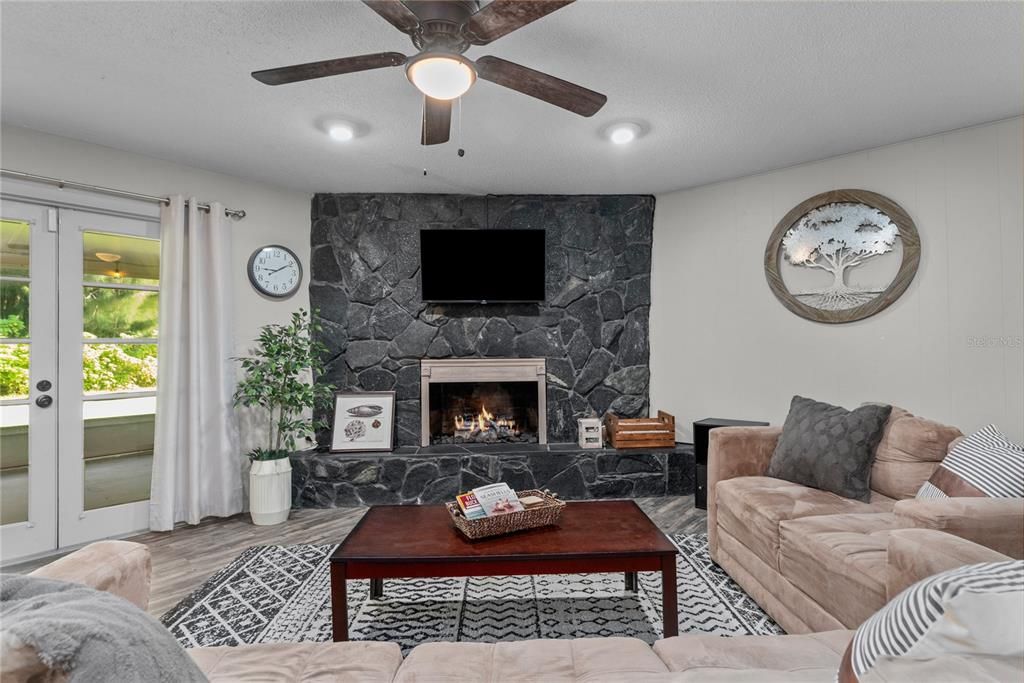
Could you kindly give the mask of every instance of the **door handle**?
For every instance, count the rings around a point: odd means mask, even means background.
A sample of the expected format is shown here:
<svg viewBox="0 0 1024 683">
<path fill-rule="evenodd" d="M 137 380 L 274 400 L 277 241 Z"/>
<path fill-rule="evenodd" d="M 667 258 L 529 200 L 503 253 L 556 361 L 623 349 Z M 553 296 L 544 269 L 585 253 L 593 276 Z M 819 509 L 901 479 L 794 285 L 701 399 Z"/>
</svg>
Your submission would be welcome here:
<svg viewBox="0 0 1024 683">
<path fill-rule="evenodd" d="M 38 407 L 43 408 L 47 408 L 52 405 L 53 401 L 52 397 L 48 395 L 41 395 L 36 398 L 35 402 Z"/>
</svg>

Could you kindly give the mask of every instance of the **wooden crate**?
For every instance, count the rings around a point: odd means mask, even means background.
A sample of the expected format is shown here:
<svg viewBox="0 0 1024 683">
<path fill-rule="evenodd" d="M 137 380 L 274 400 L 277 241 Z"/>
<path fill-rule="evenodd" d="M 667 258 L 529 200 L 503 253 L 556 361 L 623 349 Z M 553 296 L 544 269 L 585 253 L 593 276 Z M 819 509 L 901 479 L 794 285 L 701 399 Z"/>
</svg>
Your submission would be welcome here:
<svg viewBox="0 0 1024 683">
<path fill-rule="evenodd" d="M 662 411 L 658 411 L 657 418 L 625 419 L 613 414 L 608 414 L 606 418 L 606 427 L 611 446 L 618 449 L 643 448 L 670 448 L 675 446 L 675 417 Z"/>
</svg>

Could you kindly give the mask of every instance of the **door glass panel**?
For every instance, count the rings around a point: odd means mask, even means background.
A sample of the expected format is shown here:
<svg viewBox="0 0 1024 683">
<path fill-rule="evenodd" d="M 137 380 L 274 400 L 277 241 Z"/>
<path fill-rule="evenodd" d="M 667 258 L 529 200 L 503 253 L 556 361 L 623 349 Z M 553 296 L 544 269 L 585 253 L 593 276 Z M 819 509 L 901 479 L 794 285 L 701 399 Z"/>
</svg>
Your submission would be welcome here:
<svg viewBox="0 0 1024 683">
<path fill-rule="evenodd" d="M 154 435 L 157 371 L 157 347 L 159 304 L 159 240 L 89 231 L 83 233 L 83 389 L 87 399 L 83 403 L 84 445 L 84 509 L 88 510 L 147 500 L 149 496 Z M 122 396 L 128 392 L 140 394 L 132 397 Z"/>
<path fill-rule="evenodd" d="M 29 335 L 29 254 L 31 225 L 24 221 L 0 219 L 0 339 L 27 339 Z M 0 526 L 28 521 L 29 461 L 29 426 L 30 406 L 26 403 L 9 403 L 0 407 Z M 0 400 L 27 400 L 29 393 L 29 371 L 30 349 L 29 343 L 0 343 Z"/>
<path fill-rule="evenodd" d="M 28 445 L 29 405 L 7 405 L 0 408 L 0 525 L 22 522 L 28 521 L 28 490 L 29 454 Z"/>
<path fill-rule="evenodd" d="M 155 397 L 147 397 L 85 401 L 83 405 L 85 474 L 84 479 L 84 508 L 88 510 L 149 499 L 154 435 Z"/>
<path fill-rule="evenodd" d="M 158 313 L 159 296 L 158 292 L 85 286 L 84 291 L 84 301 L 83 318 L 84 336 L 88 338 L 153 338 L 157 336 Z"/>
<path fill-rule="evenodd" d="M 23 221 L 0 219 L 0 276 L 28 277 L 29 272 L 30 223 Z"/>
<path fill-rule="evenodd" d="M 30 348 L 28 344 L 22 343 L 13 344 L 9 343 L 0 343 L 0 399 L 27 399 L 29 392 L 29 362 Z"/>
<path fill-rule="evenodd" d="M 88 343 L 83 345 L 83 385 L 85 394 L 116 393 L 132 391 L 152 391 L 156 389 L 157 373 L 157 345 L 153 344 Z"/>
<path fill-rule="evenodd" d="M 27 281 L 7 280 L 0 280 L 0 338 L 13 338 L 24 339 L 29 337 L 29 294 L 30 288 Z"/>
<path fill-rule="evenodd" d="M 94 232 L 83 232 L 83 261 L 85 281 L 90 282 L 147 285 L 159 285 L 159 260 L 160 244 L 159 240 L 123 235 Z"/>
</svg>

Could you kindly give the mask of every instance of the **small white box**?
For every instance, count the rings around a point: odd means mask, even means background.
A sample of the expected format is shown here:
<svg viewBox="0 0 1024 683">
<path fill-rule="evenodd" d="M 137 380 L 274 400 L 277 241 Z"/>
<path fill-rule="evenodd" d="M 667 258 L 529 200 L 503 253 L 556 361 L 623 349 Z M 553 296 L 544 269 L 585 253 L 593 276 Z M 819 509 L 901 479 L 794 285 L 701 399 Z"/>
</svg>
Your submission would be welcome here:
<svg viewBox="0 0 1024 683">
<path fill-rule="evenodd" d="M 599 449 L 603 447 L 603 426 L 599 418 L 580 418 L 578 421 L 578 443 L 581 448 L 588 449 Z"/>
</svg>

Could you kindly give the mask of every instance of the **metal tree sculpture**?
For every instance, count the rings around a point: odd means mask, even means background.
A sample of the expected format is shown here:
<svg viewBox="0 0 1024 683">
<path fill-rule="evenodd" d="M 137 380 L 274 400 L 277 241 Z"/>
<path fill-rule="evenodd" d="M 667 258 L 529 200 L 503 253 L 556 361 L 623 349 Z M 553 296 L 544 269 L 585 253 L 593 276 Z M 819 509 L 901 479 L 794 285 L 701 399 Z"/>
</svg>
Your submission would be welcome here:
<svg viewBox="0 0 1024 683">
<path fill-rule="evenodd" d="M 892 251 L 899 233 L 897 225 L 882 211 L 860 203 L 836 202 L 813 209 L 799 219 L 785 234 L 782 240 L 783 254 L 792 265 L 825 270 L 833 275 L 833 283 L 825 289 L 804 292 L 796 295 L 815 307 L 828 310 L 837 310 L 855 307 L 875 297 L 885 287 L 849 287 L 846 283 L 846 271 L 884 253 Z"/>
</svg>

